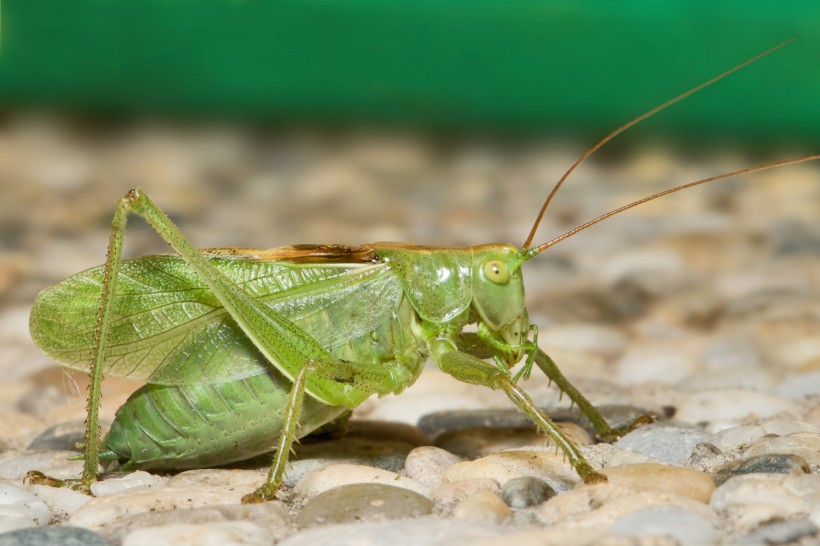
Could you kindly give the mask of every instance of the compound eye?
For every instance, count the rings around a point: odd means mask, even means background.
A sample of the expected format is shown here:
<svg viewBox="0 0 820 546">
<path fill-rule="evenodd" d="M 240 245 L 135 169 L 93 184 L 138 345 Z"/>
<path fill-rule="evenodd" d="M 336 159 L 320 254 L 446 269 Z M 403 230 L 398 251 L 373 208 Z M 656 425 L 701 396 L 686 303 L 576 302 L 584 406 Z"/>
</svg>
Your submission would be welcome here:
<svg viewBox="0 0 820 546">
<path fill-rule="evenodd" d="M 505 263 L 495 260 L 489 262 L 484 265 L 484 276 L 495 284 L 502 285 L 506 284 L 509 280 L 509 273 Z"/>
</svg>

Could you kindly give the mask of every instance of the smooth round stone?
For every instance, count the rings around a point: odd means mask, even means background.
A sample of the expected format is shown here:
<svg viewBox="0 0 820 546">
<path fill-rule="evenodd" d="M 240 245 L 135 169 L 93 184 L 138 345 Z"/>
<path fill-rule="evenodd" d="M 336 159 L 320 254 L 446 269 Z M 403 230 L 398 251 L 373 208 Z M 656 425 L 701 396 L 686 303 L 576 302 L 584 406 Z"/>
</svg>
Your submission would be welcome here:
<svg viewBox="0 0 820 546">
<path fill-rule="evenodd" d="M 501 497 L 510 507 L 520 509 L 538 505 L 556 495 L 556 491 L 543 480 L 539 478 L 531 476 L 523 476 L 508 480 L 501 489 Z"/>
<path fill-rule="evenodd" d="M 52 520 L 52 514 L 45 502 L 27 490 L 10 483 L 0 482 L 0 516 L 4 516 L 3 524 L 7 530 L 30 525 L 46 525 Z"/>
<path fill-rule="evenodd" d="M 148 488 L 155 487 L 160 487 L 166 483 L 168 479 L 160 476 L 156 476 L 144 471 L 136 471 L 131 473 L 119 476 L 112 477 L 96 482 L 91 485 L 91 492 L 96 497 L 117 493 L 131 489 L 142 487 Z"/>
<path fill-rule="evenodd" d="M 300 480 L 295 486 L 294 493 L 298 496 L 304 498 L 312 498 L 319 494 L 342 485 L 365 484 L 389 484 L 393 486 L 410 490 L 424 496 L 429 496 L 431 492 L 429 487 L 420 482 L 404 476 L 400 476 L 396 473 L 363 465 L 336 464 L 325 466 L 313 471 Z"/>
<path fill-rule="evenodd" d="M 729 512 L 737 527 L 749 529 L 765 521 L 770 521 L 776 518 L 786 519 L 794 516 L 807 514 L 820 504 L 820 476 L 812 474 L 791 475 L 775 474 L 747 474 L 737 476 L 723 483 L 713 494 L 710 504 L 715 510 Z"/>
<path fill-rule="evenodd" d="M 479 429 L 501 430 L 512 429 L 533 429 L 534 425 L 528 417 L 520 411 L 514 408 L 493 408 L 491 409 L 461 410 L 451 410 L 428 413 L 419 420 L 418 426 L 428 437 L 435 440 L 448 432 Z M 564 417 L 564 414 L 554 414 L 547 408 L 542 408 L 555 419 Z"/>
<path fill-rule="evenodd" d="M 252 546 L 266 546 L 272 543 L 268 531 L 264 527 L 248 521 L 232 521 L 230 522 L 216 522 L 205 525 L 178 523 L 161 526 L 135 530 L 126 536 L 121 546 L 186 546 L 232 544 L 238 544 Z"/>
<path fill-rule="evenodd" d="M 510 533 L 509 529 L 503 526 L 483 523 L 424 517 L 410 520 L 353 523 L 332 525 L 310 528 L 288 538 L 276 546 L 314 546 L 324 544 L 331 544 L 335 546 L 375 546 L 388 544 L 392 546 L 451 546 L 455 544 L 480 544 L 486 540 L 497 538 Z"/>
<path fill-rule="evenodd" d="M 630 513 L 616 520 L 609 529 L 609 533 L 618 536 L 664 536 L 671 537 L 681 546 L 698 546 L 717 543 L 718 534 L 712 522 L 709 518 L 682 508 L 674 506 L 648 506 Z"/>
<path fill-rule="evenodd" d="M 820 434 L 808 432 L 801 432 L 779 437 L 765 437 L 761 438 L 752 444 L 744 453 L 744 457 L 750 457 L 758 455 L 771 454 L 790 454 L 798 456 L 804 459 L 809 465 L 816 466 L 820 465 Z"/>
<path fill-rule="evenodd" d="M 550 499 L 538 508 L 538 520 L 546 525 L 571 524 L 586 528 L 607 528 L 619 519 L 630 513 L 652 506 L 675 506 L 699 515 L 712 521 L 718 521 L 714 511 L 702 503 L 691 498 L 671 493 L 651 490 L 637 491 L 628 487 L 612 483 L 599 483 L 574 488 Z"/>
<path fill-rule="evenodd" d="M 805 539 L 818 536 L 818 527 L 811 521 L 807 519 L 796 519 L 785 521 L 777 521 L 764 524 L 739 539 L 738 543 L 742 545 L 765 545 L 796 544 Z"/>
<path fill-rule="evenodd" d="M 562 454 L 557 454 L 551 451 L 531 451 L 511 451 L 492 454 L 473 461 L 463 461 L 450 466 L 445 473 L 444 482 L 482 478 L 490 478 L 495 480 L 503 486 L 508 480 L 518 477 L 527 476 L 534 476 L 543 479 L 556 490 L 566 490 L 580 480 L 576 472 L 566 461 Z"/>
<path fill-rule="evenodd" d="M 634 490 L 665 492 L 690 498 L 703 503 L 708 503 L 710 498 L 716 487 L 712 478 L 709 474 L 688 468 L 654 464 L 635 464 L 608 468 L 602 470 L 611 483 L 624 486 Z"/>
<path fill-rule="evenodd" d="M 66 487 L 53 487 L 45 485 L 35 485 L 31 484 L 26 487 L 46 504 L 51 512 L 54 521 L 59 522 L 66 520 L 88 502 L 92 500 L 93 497 Z"/>
<path fill-rule="evenodd" d="M 721 430 L 715 433 L 716 445 L 723 450 L 728 451 L 738 448 L 747 446 L 756 440 L 767 434 L 767 432 L 762 426 L 753 424 L 742 425 Z"/>
<path fill-rule="evenodd" d="M 111 546 L 111 543 L 98 534 L 85 528 L 68 526 L 51 526 L 49 527 L 36 527 L 18 530 L 0 534 L 0 546 L 37 546 L 48 545 L 71 546 Z"/>
<path fill-rule="evenodd" d="M 252 523 L 265 529 L 267 540 L 266 544 L 283 538 L 292 532 L 291 519 L 280 501 L 239 505 L 220 505 L 189 509 L 175 509 L 141 513 L 117 521 L 115 526 L 106 528 L 106 537 L 116 544 L 121 543 L 135 531 L 152 528 L 172 528 L 178 525 L 189 525 L 193 536 L 201 536 L 200 529 L 206 529 L 212 525 L 239 521 Z M 242 544 L 241 540 L 232 542 Z M 223 542 L 213 542 L 218 545 Z M 136 540 L 137 536 L 129 539 Z"/>
<path fill-rule="evenodd" d="M 443 483 L 433 491 L 432 497 L 435 502 L 440 505 L 447 506 L 454 505 L 468 497 L 480 491 L 490 491 L 494 493 L 499 493 L 501 489 L 499 484 L 496 480 L 489 478 L 478 478 L 474 479 L 466 479 Z"/>
<path fill-rule="evenodd" d="M 749 457 L 724 464 L 713 473 L 715 483 L 719 486 L 734 476 L 756 473 L 779 474 L 806 474 L 811 473 L 811 468 L 803 458 L 795 455 L 785 454 L 766 454 Z"/>
<path fill-rule="evenodd" d="M 512 516 L 512 512 L 506 503 L 496 494 L 487 490 L 481 490 L 467 497 L 455 506 L 452 515 L 454 519 L 478 522 L 485 522 L 500 523 Z"/>
<path fill-rule="evenodd" d="M 371 483 L 356 483 L 358 484 L 345 485 L 330 489 L 312 498 L 299 513 L 297 523 L 300 528 L 337 523 L 345 523 L 361 521 L 390 520 L 417 517 L 431 513 L 434 505 L 428 498 L 407 489 L 390 485 Z"/>
<path fill-rule="evenodd" d="M 404 471 L 407 476 L 427 486 L 432 490 L 438 487 L 442 484 L 445 471 L 450 466 L 462 460 L 461 458 L 445 450 L 432 446 L 422 446 L 416 448 L 408 454 L 405 462 Z"/>
<path fill-rule="evenodd" d="M 713 435 L 694 429 L 653 424 L 645 426 L 631 432 L 618 440 L 614 445 L 620 449 L 627 449 L 639 452 L 661 461 L 677 465 L 684 464 L 691 456 L 692 452 L 696 445 L 704 442 L 713 443 Z"/>
<path fill-rule="evenodd" d="M 799 414 L 797 408 L 792 402 L 759 392 L 739 390 L 715 390 L 693 393 L 685 397 L 678 407 L 676 418 L 686 422 L 694 423 L 731 422 L 738 424 L 754 419 L 766 418 L 784 413 L 794 416 Z"/>
</svg>

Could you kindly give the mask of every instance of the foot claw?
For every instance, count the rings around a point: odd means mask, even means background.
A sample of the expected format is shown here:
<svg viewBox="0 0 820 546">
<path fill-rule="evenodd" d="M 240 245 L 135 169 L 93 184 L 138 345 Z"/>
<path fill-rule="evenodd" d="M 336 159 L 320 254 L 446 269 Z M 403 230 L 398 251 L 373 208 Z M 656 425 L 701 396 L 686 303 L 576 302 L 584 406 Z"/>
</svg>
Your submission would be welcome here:
<svg viewBox="0 0 820 546">
<path fill-rule="evenodd" d="M 276 500 L 276 494 L 279 488 L 274 486 L 271 484 L 265 484 L 252 493 L 243 496 L 241 500 L 241 504 L 253 504 Z"/>
<path fill-rule="evenodd" d="M 91 496 L 90 485 L 81 479 L 66 479 L 64 480 L 51 477 L 39 471 L 33 470 L 28 472 L 24 478 L 23 482 L 38 485 L 45 485 L 58 488 L 68 488 Z"/>
</svg>

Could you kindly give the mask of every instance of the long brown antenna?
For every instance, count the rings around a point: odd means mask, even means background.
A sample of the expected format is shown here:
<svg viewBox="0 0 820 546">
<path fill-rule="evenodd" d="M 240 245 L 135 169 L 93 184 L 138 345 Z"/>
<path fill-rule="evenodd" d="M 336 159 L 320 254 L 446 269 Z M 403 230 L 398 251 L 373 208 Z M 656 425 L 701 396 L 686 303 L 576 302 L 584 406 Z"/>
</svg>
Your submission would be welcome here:
<svg viewBox="0 0 820 546">
<path fill-rule="evenodd" d="M 610 217 L 642 204 L 688 188 L 732 177 L 789 165 L 820 159 L 820 153 L 806 156 L 772 162 L 714 176 L 671 188 L 635 201 L 601 215 L 529 251 L 528 259 L 564 240 Z"/>
<path fill-rule="evenodd" d="M 741 63 L 681 94 L 651 109 L 619 127 L 605 136 L 578 158 L 559 180 L 552 189 L 541 208 L 526 240 L 522 248 L 527 249 L 531 244 L 542 219 L 552 199 L 568 177 L 577 167 L 606 143 L 624 131 L 649 117 L 695 93 L 713 84 L 731 74 L 772 53 L 795 40 L 795 38 L 791 38 Z"/>
</svg>

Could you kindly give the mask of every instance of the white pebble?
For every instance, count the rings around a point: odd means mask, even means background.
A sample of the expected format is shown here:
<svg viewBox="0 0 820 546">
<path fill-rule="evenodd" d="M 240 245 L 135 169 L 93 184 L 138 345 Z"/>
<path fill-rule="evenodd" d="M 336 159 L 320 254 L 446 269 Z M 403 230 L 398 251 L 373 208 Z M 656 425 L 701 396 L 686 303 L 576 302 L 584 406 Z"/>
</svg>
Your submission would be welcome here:
<svg viewBox="0 0 820 546">
<path fill-rule="evenodd" d="M 7 482 L 0 482 L 0 515 L 5 521 L 7 527 L 15 523 L 14 518 L 20 518 L 22 523 L 20 527 L 32 525 L 47 525 L 52 518 L 52 514 L 45 502 L 29 491 Z"/>
<path fill-rule="evenodd" d="M 506 504 L 497 494 L 487 490 L 483 490 L 477 492 L 461 501 L 453 510 L 453 518 L 455 519 L 478 522 L 485 522 L 500 523 L 512 516 L 512 512 Z"/>
<path fill-rule="evenodd" d="M 803 458 L 812 466 L 817 467 L 820 463 L 820 434 L 808 432 L 801 432 L 779 437 L 767 437 L 761 438 L 752 444 L 744 453 L 744 457 L 749 457 L 766 454 L 790 454 L 797 455 Z"/>
<path fill-rule="evenodd" d="M 667 463 L 678 465 L 682 464 L 689 459 L 694 448 L 697 444 L 705 442 L 714 443 L 712 435 L 696 429 L 653 424 L 633 431 L 618 440 L 615 444 L 616 448 L 633 450 Z"/>
<path fill-rule="evenodd" d="M 266 529 L 254 523 L 247 521 L 231 521 L 227 522 L 211 522 L 206 525 L 188 524 L 183 523 L 136 530 L 125 537 L 122 546 L 212 546 L 232 545 L 265 546 L 271 544 L 269 533 Z"/>
<path fill-rule="evenodd" d="M 444 483 L 433 491 L 432 498 L 437 504 L 446 505 L 450 505 L 455 504 L 480 491 L 489 491 L 498 494 L 502 490 L 499 484 L 496 480 L 489 478 L 477 478 L 475 479 L 468 479 L 449 482 Z"/>
<path fill-rule="evenodd" d="M 393 472 L 364 465 L 342 464 L 336 464 L 319 468 L 311 472 L 299 481 L 294 488 L 294 493 L 303 498 L 311 498 L 323 492 L 338 486 L 362 483 L 379 483 L 408 489 L 427 497 L 431 496 L 431 491 L 428 486 L 411 478 L 400 476 Z"/>
<path fill-rule="evenodd" d="M 445 450 L 432 446 L 421 446 L 412 450 L 406 457 L 404 470 L 408 477 L 416 480 L 427 486 L 432 490 L 438 487 L 442 484 L 444 474 L 447 468 L 461 460 L 459 457 Z"/>
<path fill-rule="evenodd" d="M 136 471 L 125 475 L 109 478 L 95 483 L 91 485 L 91 492 L 96 497 L 117 493 L 140 487 L 148 488 L 161 486 L 168 481 L 167 478 L 156 476 L 144 471 Z"/>
<path fill-rule="evenodd" d="M 759 425 L 753 424 L 742 425 L 724 429 L 715 434 L 716 441 L 715 445 L 723 451 L 729 451 L 737 448 L 746 446 L 765 435 L 767 431 Z"/>
<path fill-rule="evenodd" d="M 718 537 L 715 527 L 709 518 L 682 508 L 674 506 L 653 505 L 642 508 L 628 514 L 615 521 L 608 531 L 614 535 L 621 536 L 668 536 L 674 538 L 677 543 L 682 546 L 697 546 L 716 543 Z"/>
<path fill-rule="evenodd" d="M 490 478 L 502 485 L 510 479 L 523 476 L 533 476 L 541 478 L 557 491 L 566 490 L 580 480 L 577 474 L 567 462 L 564 455 L 549 451 L 519 451 L 515 450 L 492 454 L 473 461 L 463 461 L 450 466 L 445 473 L 444 478 L 445 482 L 483 478 Z"/>
</svg>

